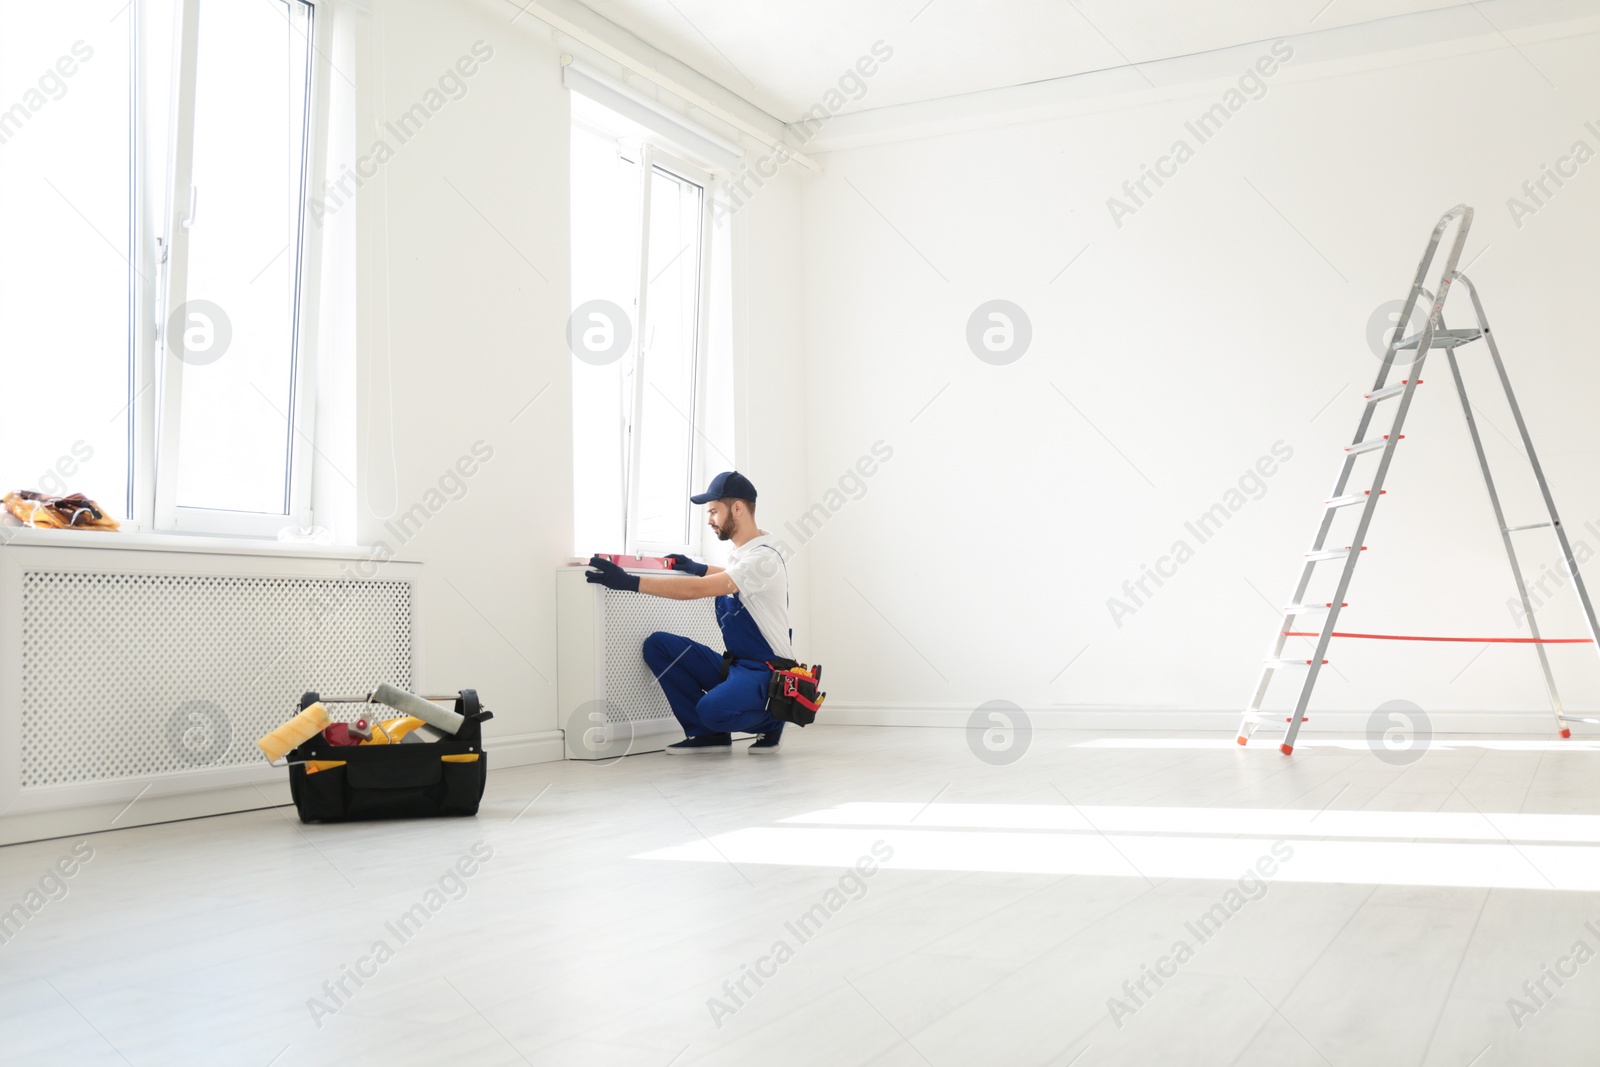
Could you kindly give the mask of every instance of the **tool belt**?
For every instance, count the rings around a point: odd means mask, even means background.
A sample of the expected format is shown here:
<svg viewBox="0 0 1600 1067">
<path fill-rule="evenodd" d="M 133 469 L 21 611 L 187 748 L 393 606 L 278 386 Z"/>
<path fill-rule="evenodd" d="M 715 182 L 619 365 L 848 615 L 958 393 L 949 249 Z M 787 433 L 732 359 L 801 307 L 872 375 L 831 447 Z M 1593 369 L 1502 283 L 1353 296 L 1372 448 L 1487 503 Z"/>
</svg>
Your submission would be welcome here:
<svg viewBox="0 0 1600 1067">
<path fill-rule="evenodd" d="M 775 658 L 771 660 L 745 660 L 745 662 L 760 663 L 771 671 L 768 681 L 765 710 L 776 719 L 803 727 L 813 723 L 827 695 L 819 690 L 821 665 L 809 666 L 792 659 Z M 733 664 L 742 658 L 726 650 L 722 656 L 721 678 L 725 681 Z"/>
</svg>

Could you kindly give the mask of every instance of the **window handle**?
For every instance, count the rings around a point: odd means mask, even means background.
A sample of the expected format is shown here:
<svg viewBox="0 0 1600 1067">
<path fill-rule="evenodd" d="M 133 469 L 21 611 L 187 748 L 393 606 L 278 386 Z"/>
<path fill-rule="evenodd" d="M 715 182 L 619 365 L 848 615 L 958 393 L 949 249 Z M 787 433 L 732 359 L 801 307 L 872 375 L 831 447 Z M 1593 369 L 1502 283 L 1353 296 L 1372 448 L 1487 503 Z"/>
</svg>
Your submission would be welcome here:
<svg viewBox="0 0 1600 1067">
<path fill-rule="evenodd" d="M 195 221 L 197 205 L 197 187 L 192 185 L 189 187 L 189 200 L 186 215 L 180 224 L 181 228 L 187 232 Z"/>
</svg>

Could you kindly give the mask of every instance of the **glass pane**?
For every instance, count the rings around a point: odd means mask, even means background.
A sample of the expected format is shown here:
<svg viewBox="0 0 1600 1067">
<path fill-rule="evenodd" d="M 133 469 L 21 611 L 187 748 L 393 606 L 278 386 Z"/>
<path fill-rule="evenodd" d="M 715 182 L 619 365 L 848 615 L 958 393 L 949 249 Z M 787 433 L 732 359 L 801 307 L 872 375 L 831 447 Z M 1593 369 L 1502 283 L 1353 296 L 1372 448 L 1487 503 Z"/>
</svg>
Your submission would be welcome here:
<svg viewBox="0 0 1600 1067">
<path fill-rule="evenodd" d="M 652 175 L 648 287 L 644 333 L 645 350 L 638 536 L 640 543 L 683 547 L 689 543 L 689 496 L 698 487 L 691 487 L 696 343 L 698 325 L 702 189 L 698 186 L 657 169 Z"/>
<path fill-rule="evenodd" d="M 568 339 L 573 349 L 572 371 L 575 553 L 623 551 L 623 473 L 624 413 L 630 400 L 624 391 L 631 357 L 640 242 L 638 218 L 639 182 L 637 163 L 620 158 L 615 139 L 574 124 L 571 142 L 571 248 L 573 320 Z"/>
<path fill-rule="evenodd" d="M 0 418 L 0 492 L 29 488 L 59 495 L 82 491 L 119 519 L 128 516 L 129 479 L 131 234 L 130 127 L 130 40 L 132 11 L 123 0 L 75 0 L 71 3 L 0 3 L 0 189 L 0 229 L 6 254 L 0 256 L 0 370 L 9 399 Z"/>
<path fill-rule="evenodd" d="M 194 207 L 187 291 L 182 305 L 174 308 L 167 328 L 185 333 L 177 501 L 178 506 L 287 515 L 298 282 L 300 259 L 306 110 L 311 28 L 310 8 L 297 0 L 202 0 L 199 6 L 193 164 Z M 183 218 L 189 205 L 180 203 L 174 209 Z"/>
</svg>

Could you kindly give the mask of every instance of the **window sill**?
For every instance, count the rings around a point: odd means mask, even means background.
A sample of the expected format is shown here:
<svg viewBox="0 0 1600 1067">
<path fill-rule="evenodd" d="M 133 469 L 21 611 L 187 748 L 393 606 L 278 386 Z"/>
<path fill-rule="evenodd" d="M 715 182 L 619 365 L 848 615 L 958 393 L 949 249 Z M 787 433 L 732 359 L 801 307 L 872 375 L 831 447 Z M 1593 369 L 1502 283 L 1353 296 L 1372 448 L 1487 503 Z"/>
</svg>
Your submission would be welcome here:
<svg viewBox="0 0 1600 1067">
<path fill-rule="evenodd" d="M 187 534 L 140 532 L 79 531 L 6 526 L 0 526 L 0 546 L 97 549 L 256 556 L 342 560 L 364 560 L 372 557 L 375 549 L 358 546 L 324 545 L 307 543 Z"/>
</svg>

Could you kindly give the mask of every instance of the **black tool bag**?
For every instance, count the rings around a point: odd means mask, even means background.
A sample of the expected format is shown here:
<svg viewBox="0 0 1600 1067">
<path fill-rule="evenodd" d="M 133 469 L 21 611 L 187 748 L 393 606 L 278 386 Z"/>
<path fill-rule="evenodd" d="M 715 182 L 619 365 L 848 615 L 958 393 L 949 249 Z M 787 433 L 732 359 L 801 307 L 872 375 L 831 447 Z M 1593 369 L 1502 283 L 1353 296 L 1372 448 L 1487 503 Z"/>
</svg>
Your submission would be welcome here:
<svg viewBox="0 0 1600 1067">
<path fill-rule="evenodd" d="M 481 741 L 481 724 L 494 716 L 482 708 L 474 690 L 460 690 L 453 709 L 465 719 L 459 731 L 438 741 L 335 747 L 318 734 L 289 753 L 291 794 L 302 822 L 476 815 L 486 783 L 487 755 Z M 309 774 L 307 761 L 335 761 Z M 316 693 L 306 693 L 301 702 L 302 710 L 319 699 Z"/>
<path fill-rule="evenodd" d="M 766 711 L 775 718 L 804 727 L 814 722 L 826 695 L 820 689 L 821 664 L 811 667 L 794 659 L 776 658 L 772 660 L 746 662 L 760 662 L 772 672 L 768 679 Z M 725 650 L 722 661 L 721 678 L 726 681 L 731 666 L 740 658 Z"/>
</svg>

